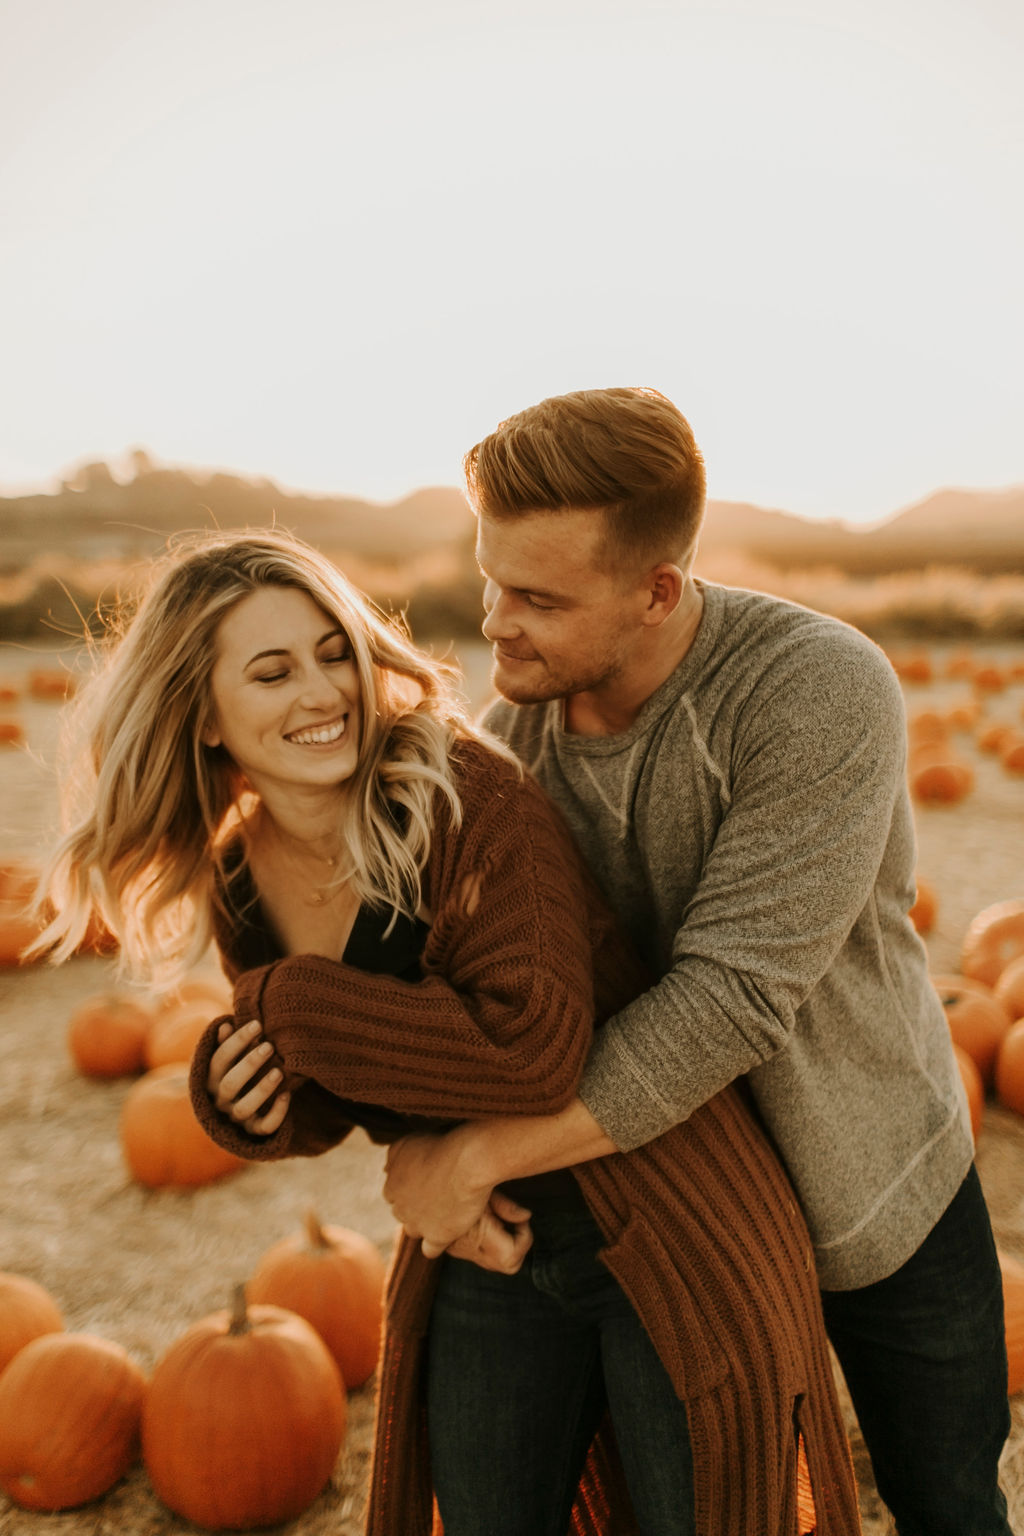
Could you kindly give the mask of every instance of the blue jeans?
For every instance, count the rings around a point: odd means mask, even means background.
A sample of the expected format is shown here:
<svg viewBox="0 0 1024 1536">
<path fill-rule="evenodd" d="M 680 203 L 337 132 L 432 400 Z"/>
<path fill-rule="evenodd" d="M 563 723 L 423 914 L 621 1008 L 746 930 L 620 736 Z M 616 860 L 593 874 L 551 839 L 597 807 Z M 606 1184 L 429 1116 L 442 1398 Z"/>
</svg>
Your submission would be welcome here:
<svg viewBox="0 0 1024 1536">
<path fill-rule="evenodd" d="M 1010 1427 L 1001 1281 L 989 1219 L 977 1174 L 973 1166 L 950 1206 L 916 1253 L 893 1276 L 855 1291 L 821 1293 L 828 1334 L 840 1360 L 871 1458 L 878 1491 L 894 1516 L 900 1536 L 1011 1536 L 1005 1500 L 997 1485 L 997 1463 Z"/>
<path fill-rule="evenodd" d="M 429 1328 L 427 1407 L 432 1476 L 446 1536 L 567 1536 L 572 1505 L 588 1448 L 606 1410 L 610 1412 L 632 1502 L 643 1536 L 694 1536 L 692 1465 L 685 1409 L 624 1292 L 595 1255 L 603 1243 L 599 1229 L 584 1206 L 534 1210 L 534 1244 L 518 1276 L 491 1274 L 465 1261 L 444 1257 Z"/>
</svg>

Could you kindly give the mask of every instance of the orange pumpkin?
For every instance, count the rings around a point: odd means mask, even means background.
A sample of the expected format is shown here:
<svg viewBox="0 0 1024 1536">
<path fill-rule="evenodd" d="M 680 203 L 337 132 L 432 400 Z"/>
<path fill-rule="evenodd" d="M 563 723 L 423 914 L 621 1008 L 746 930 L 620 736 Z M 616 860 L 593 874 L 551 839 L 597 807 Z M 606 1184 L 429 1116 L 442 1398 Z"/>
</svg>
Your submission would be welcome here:
<svg viewBox="0 0 1024 1536">
<path fill-rule="evenodd" d="M 933 669 L 930 657 L 923 651 L 893 653 L 889 659 L 898 676 L 904 681 L 916 684 L 931 683 L 933 676 Z"/>
<path fill-rule="evenodd" d="M 1017 1020 L 1008 1030 L 1000 1045 L 996 1061 L 994 1078 L 996 1095 L 1000 1102 L 1017 1113 L 1024 1115 L 1024 1020 Z"/>
<path fill-rule="evenodd" d="M 947 712 L 945 718 L 950 729 L 956 731 L 968 731 L 974 728 L 979 717 L 980 707 L 978 701 L 974 700 L 967 703 L 952 706 Z"/>
<path fill-rule="evenodd" d="M 1010 724 L 1004 721 L 993 721 L 980 728 L 976 737 L 976 743 L 980 751 L 997 755 L 1001 752 L 1004 746 L 1015 734 L 1015 728 Z"/>
<path fill-rule="evenodd" d="M 174 990 L 161 995 L 154 1000 L 153 1010 L 156 1016 L 175 1013 L 200 1005 L 209 1006 L 208 1018 L 212 1019 L 221 1013 L 231 1012 L 232 998 L 231 984 L 225 978 L 211 975 L 190 974 L 184 978 Z"/>
<path fill-rule="evenodd" d="M 937 896 L 932 885 L 917 876 L 916 885 L 915 900 L 908 913 L 909 918 L 918 933 L 927 934 L 934 926 L 938 908 Z"/>
<path fill-rule="evenodd" d="M 1006 1342 L 1009 1369 L 1008 1382 L 1008 1394 L 1013 1395 L 1024 1388 L 1024 1264 L 1000 1251 L 999 1256 L 1003 1292 Z"/>
<path fill-rule="evenodd" d="M 944 669 L 945 678 L 954 679 L 969 680 L 973 675 L 975 668 L 975 663 L 972 653 L 967 648 L 961 648 L 950 654 Z"/>
<path fill-rule="evenodd" d="M 975 689 L 983 693 L 1001 692 L 1006 688 L 1008 679 L 1007 674 L 1004 668 L 995 664 L 984 664 L 975 668 L 972 680 Z"/>
<path fill-rule="evenodd" d="M 9 967 L 23 964 L 22 952 L 40 933 L 40 924 L 30 919 L 26 914 L 23 903 L 0 899 L 0 966 Z"/>
<path fill-rule="evenodd" d="M 31 1341 L 17 1354 L 0 1377 L 0 1485 L 13 1501 L 29 1510 L 54 1511 L 73 1507 L 99 1497 L 123 1477 L 137 1457 L 145 1376 L 120 1345 L 86 1334 L 50 1333 Z"/>
<path fill-rule="evenodd" d="M 364 1235 L 341 1226 L 322 1227 L 312 1211 L 307 1217 L 305 1229 L 282 1240 L 265 1252 L 250 1280 L 247 1293 L 252 1301 L 277 1305 L 298 1313 L 315 1328 L 331 1351 L 348 1389 L 360 1387 L 376 1370 L 381 1344 L 385 1266 L 377 1247 Z"/>
<path fill-rule="evenodd" d="M 25 732 L 23 724 L 19 719 L 11 716 L 0 717 L 0 745 L 17 746 L 23 745 L 25 741 Z"/>
<path fill-rule="evenodd" d="M 1000 758 L 1003 768 L 1007 771 L 1013 773 L 1024 773 L 1024 737 L 1015 735 L 1005 741 L 1000 752 Z"/>
<path fill-rule="evenodd" d="M 911 715 L 908 720 L 908 740 L 912 746 L 932 744 L 945 745 L 949 737 L 949 726 L 945 717 L 935 710 L 922 710 Z"/>
<path fill-rule="evenodd" d="M 974 777 L 972 769 L 967 765 L 950 759 L 911 765 L 910 786 L 912 794 L 919 802 L 931 804 L 953 804 L 964 798 L 973 787 Z"/>
<path fill-rule="evenodd" d="M 1002 972 L 993 989 L 993 994 L 1005 1009 L 1012 1022 L 1024 1017 L 1024 954 L 1011 962 Z"/>
<path fill-rule="evenodd" d="M 244 1287 L 237 1288 L 234 1306 L 197 1321 L 169 1348 L 155 1368 L 145 1401 L 142 1430 L 143 1456 L 154 1490 L 171 1510 L 196 1524 L 215 1529 L 245 1530 L 295 1519 L 321 1491 L 334 1469 L 345 1434 L 347 1411 L 345 1390 L 333 1358 L 313 1328 L 298 1315 L 273 1306 L 246 1306 Z"/>
<path fill-rule="evenodd" d="M 76 1009 L 70 1019 L 67 1039 L 69 1051 L 76 1066 L 85 1075 L 106 1078 L 132 1074 L 141 1070 L 144 1064 L 145 1043 L 153 1021 L 149 1011 L 132 998 L 111 992 L 89 1000 Z"/>
<path fill-rule="evenodd" d="M 203 1185 L 244 1166 L 243 1160 L 216 1144 L 200 1126 L 193 1112 L 189 1095 L 187 1065 L 171 1063 L 148 1072 L 134 1084 L 123 1102 L 119 1126 L 122 1149 L 134 1179 L 148 1187 L 178 1186 L 185 1187 Z"/>
<path fill-rule="evenodd" d="M 4 680 L 0 685 L 0 703 L 5 704 L 16 703 L 21 697 L 21 688 L 12 680 Z"/>
<path fill-rule="evenodd" d="M 41 667 L 31 671 L 28 678 L 28 692 L 35 700 L 50 701 L 62 701 L 72 696 L 75 690 L 75 682 L 70 673 L 59 668 Z"/>
<path fill-rule="evenodd" d="M 993 904 L 976 914 L 967 928 L 962 945 L 960 970 L 965 976 L 993 986 L 1009 963 L 1024 953 L 1024 899 L 1017 898 Z"/>
<path fill-rule="evenodd" d="M 24 858 L 15 858 L 0 864 L 0 900 L 14 902 L 25 906 L 33 899 L 41 871 L 41 866 L 34 861 Z"/>
<path fill-rule="evenodd" d="M 0 1271 L 0 1373 L 11 1359 L 31 1340 L 44 1334 L 63 1330 L 64 1322 L 61 1312 L 51 1295 L 38 1283 L 24 1276 Z"/>
<path fill-rule="evenodd" d="M 975 1062 L 965 1049 L 954 1043 L 954 1054 L 967 1098 L 973 1139 L 977 1142 L 983 1118 L 985 1091 L 981 1075 Z"/>
<path fill-rule="evenodd" d="M 0 865 L 0 966 L 13 966 L 25 963 L 21 957 L 23 949 L 36 938 L 40 930 L 40 923 L 29 918 L 26 910 L 34 895 L 41 868 L 28 859 L 12 859 Z"/>
<path fill-rule="evenodd" d="M 177 1062 L 190 1062 L 197 1043 L 219 1010 L 208 1004 L 182 1007 L 176 1011 L 166 1011 L 156 1018 L 147 1037 L 144 1049 L 146 1065 L 151 1068 Z"/>
<path fill-rule="evenodd" d="M 985 1084 L 992 1083 L 997 1053 L 1010 1024 L 1010 1018 L 988 989 L 983 990 L 976 984 L 964 984 L 964 979 L 953 976 L 932 976 L 932 981 L 940 997 L 954 1044 L 960 1046 L 973 1060 Z"/>
</svg>

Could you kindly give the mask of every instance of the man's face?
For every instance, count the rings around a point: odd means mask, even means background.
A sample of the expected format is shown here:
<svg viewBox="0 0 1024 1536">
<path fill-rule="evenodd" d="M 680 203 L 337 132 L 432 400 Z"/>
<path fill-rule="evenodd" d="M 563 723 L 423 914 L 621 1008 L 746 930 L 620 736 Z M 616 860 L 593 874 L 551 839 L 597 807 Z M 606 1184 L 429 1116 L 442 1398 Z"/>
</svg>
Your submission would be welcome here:
<svg viewBox="0 0 1024 1536">
<path fill-rule="evenodd" d="M 481 515 L 478 520 L 477 557 L 485 581 L 483 633 L 493 646 L 493 685 L 506 699 L 519 704 L 540 702 L 581 693 L 599 693 L 615 684 L 640 632 L 639 617 L 646 603 L 644 589 L 603 566 L 597 554 L 605 533 L 604 515 L 593 510 L 530 513 L 499 521 Z"/>
</svg>

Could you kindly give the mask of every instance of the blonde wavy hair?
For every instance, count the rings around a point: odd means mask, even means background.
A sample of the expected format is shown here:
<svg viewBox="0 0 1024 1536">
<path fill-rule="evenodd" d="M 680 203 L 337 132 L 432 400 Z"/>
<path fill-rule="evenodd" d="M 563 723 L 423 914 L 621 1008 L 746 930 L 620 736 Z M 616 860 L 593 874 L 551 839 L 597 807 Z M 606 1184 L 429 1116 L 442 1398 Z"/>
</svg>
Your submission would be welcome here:
<svg viewBox="0 0 1024 1536">
<path fill-rule="evenodd" d="M 97 644 L 97 667 L 70 709 L 58 766 L 64 830 L 46 871 L 40 901 L 53 916 L 32 948 L 59 963 L 73 954 L 96 917 L 119 939 L 123 973 L 170 982 L 202 955 L 211 940 L 215 902 L 223 903 L 223 848 L 244 807 L 247 787 L 224 749 L 203 746 L 203 731 L 214 719 L 210 685 L 219 623 L 236 604 L 263 586 L 284 586 L 306 592 L 348 636 L 358 673 L 362 702 L 359 756 L 340 826 L 350 865 L 346 872 L 361 900 L 398 912 L 416 913 L 440 793 L 456 826 L 462 814 L 449 758 L 456 737 L 473 735 L 510 756 L 494 739 L 473 727 L 455 690 L 456 672 L 416 648 L 402 622 L 382 614 L 325 556 L 287 532 L 261 530 L 184 536 L 157 564 L 151 585 L 134 608 L 124 605 L 108 623 L 108 636 Z"/>
</svg>

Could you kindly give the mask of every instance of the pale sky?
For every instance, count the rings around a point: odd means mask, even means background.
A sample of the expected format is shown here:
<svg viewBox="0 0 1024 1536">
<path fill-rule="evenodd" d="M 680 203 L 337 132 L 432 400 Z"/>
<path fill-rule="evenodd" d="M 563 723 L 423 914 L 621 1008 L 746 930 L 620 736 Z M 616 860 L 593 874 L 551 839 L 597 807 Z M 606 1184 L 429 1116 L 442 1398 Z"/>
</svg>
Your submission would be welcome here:
<svg viewBox="0 0 1024 1536">
<path fill-rule="evenodd" d="M 711 494 L 817 516 L 877 519 L 945 485 L 992 487 L 1024 483 L 1024 5 L 1008 0 L 290 0 L 0 0 L 0 489 L 49 488 L 75 464 L 145 445 L 159 461 L 267 476 L 289 487 L 392 500 L 422 485 L 458 483 L 461 453 L 505 416 L 553 392 L 616 384 L 654 384 L 687 413 L 707 456 Z"/>
</svg>

